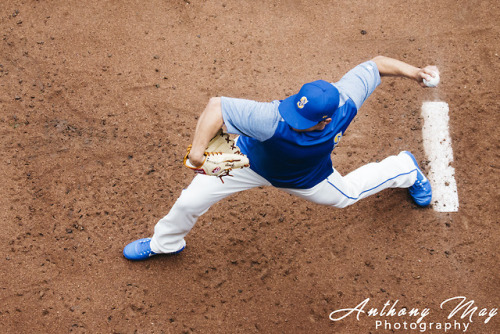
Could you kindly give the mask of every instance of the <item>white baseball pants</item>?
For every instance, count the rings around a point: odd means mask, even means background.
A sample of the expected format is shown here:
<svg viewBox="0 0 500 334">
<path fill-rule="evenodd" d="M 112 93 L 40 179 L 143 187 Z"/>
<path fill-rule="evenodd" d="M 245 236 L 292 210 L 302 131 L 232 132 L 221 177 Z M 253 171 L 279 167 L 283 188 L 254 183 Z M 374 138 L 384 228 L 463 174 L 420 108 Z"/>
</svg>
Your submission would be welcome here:
<svg viewBox="0 0 500 334">
<path fill-rule="evenodd" d="M 203 175 L 196 175 L 189 187 L 183 190 L 180 196 L 167 215 L 156 224 L 151 242 L 151 250 L 156 253 L 169 253 L 179 250 L 186 244 L 184 238 L 193 227 L 199 217 L 207 211 L 213 204 L 234 193 L 260 186 L 271 186 L 269 182 L 249 168 L 245 168 L 232 171 L 233 177 L 225 177 L 223 184 L 219 178 Z M 396 156 L 391 156 L 378 163 L 371 163 L 363 166 L 343 177 L 336 170 L 322 182 L 309 189 L 278 188 L 284 191 L 315 203 L 341 208 L 353 204 L 359 200 L 388 188 L 407 188 L 413 185 L 416 180 L 417 169 L 411 158 L 406 154 L 402 152 Z"/>
</svg>

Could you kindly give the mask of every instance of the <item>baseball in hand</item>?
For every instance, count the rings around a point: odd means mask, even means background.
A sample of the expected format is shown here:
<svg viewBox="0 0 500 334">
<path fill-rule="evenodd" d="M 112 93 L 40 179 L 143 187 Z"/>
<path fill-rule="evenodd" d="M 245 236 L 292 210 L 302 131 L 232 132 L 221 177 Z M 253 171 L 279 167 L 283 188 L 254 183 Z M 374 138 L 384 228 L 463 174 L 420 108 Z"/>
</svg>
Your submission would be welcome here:
<svg viewBox="0 0 500 334">
<path fill-rule="evenodd" d="M 432 87 L 430 88 L 436 87 L 439 83 L 440 79 L 439 74 L 440 73 L 434 72 L 430 75 L 433 77 L 429 80 L 423 79 L 424 84 L 428 87 Z"/>
</svg>

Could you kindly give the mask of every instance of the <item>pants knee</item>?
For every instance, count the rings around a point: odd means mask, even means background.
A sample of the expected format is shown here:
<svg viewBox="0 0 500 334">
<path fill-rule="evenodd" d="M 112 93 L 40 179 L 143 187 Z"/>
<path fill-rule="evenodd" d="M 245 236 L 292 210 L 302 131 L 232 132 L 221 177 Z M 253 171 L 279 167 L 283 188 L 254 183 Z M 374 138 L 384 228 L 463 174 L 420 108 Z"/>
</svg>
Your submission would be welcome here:
<svg viewBox="0 0 500 334">
<path fill-rule="evenodd" d="M 183 192 L 174 205 L 172 210 L 176 210 L 183 213 L 187 215 L 192 215 L 190 216 L 198 217 L 208 210 L 210 203 L 206 203 L 206 198 L 204 198 L 195 194 L 190 194 Z"/>
<path fill-rule="evenodd" d="M 321 200 L 309 199 L 311 198 L 307 199 L 314 203 L 322 205 L 334 207 L 335 208 L 340 208 L 338 209 L 344 208 L 356 202 L 349 199 L 344 199 L 332 201 L 332 199 L 330 198 L 322 198 Z"/>
<path fill-rule="evenodd" d="M 193 199 L 188 198 L 188 196 L 180 196 L 175 203 L 173 208 L 172 209 L 178 210 L 185 213 L 193 213 L 196 211 Z"/>
<path fill-rule="evenodd" d="M 348 201 L 342 201 L 331 205 L 333 207 L 341 209 L 346 207 L 352 204 L 354 204 Z"/>
</svg>

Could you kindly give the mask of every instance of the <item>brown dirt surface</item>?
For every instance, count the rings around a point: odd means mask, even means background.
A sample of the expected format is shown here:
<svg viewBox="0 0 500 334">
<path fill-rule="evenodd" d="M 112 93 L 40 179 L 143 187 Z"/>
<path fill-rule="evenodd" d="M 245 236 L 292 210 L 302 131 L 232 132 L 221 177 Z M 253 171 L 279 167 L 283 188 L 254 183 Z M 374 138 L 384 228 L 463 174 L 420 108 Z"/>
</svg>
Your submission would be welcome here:
<svg viewBox="0 0 500 334">
<path fill-rule="evenodd" d="M 0 333 L 420 333 L 419 329 L 376 328 L 376 321 L 416 323 L 416 316 L 351 315 L 340 321 L 329 320 L 331 311 L 354 307 L 369 298 L 365 311 L 398 301 L 395 309 L 430 309 L 423 323 L 470 323 L 466 333 L 499 334 L 500 316 L 493 316 L 487 324 L 481 310 L 498 308 L 500 303 L 499 236 L 499 173 L 500 9 L 498 1 L 425 0 L 404 2 L 395 0 L 313 1 L 298 0 L 264 1 L 138 0 L 76 1 L 1 0 L 0 5 L 0 131 L 1 135 L 0 186 Z M 384 191 L 343 210 L 313 204 L 271 188 L 252 189 L 219 202 L 202 217 L 187 238 L 187 249 L 178 256 L 157 257 L 141 263 L 124 260 L 121 249 L 130 241 L 151 235 L 156 221 L 164 216 L 194 175 L 180 163 L 190 141 L 199 115 L 210 97 L 221 95 L 268 101 L 295 94 L 303 83 L 318 79 L 337 81 L 348 69 L 379 54 L 394 57 L 418 66 L 437 64 L 442 74 L 440 87 L 425 90 L 409 80 L 386 78 L 364 105 L 334 154 L 334 162 L 342 174 L 405 149 L 412 150 L 427 171 L 422 142 L 421 102 L 441 100 L 450 105 L 450 125 L 460 205 L 458 213 L 443 213 L 415 207 L 404 189 Z M 448 320 L 454 301 L 440 307 L 443 301 L 465 295 L 478 309 L 461 320 L 464 309 Z M 445 333 L 444 329 L 426 329 L 425 333 Z M 461 333 L 465 327 L 449 329 L 446 333 Z"/>
</svg>

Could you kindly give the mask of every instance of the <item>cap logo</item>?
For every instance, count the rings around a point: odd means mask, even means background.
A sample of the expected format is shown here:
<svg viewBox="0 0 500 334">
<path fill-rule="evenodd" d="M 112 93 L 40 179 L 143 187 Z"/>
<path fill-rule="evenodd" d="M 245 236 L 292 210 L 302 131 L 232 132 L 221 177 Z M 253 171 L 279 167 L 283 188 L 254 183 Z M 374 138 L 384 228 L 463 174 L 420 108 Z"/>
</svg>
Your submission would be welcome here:
<svg viewBox="0 0 500 334">
<path fill-rule="evenodd" d="M 338 132 L 340 133 L 337 133 L 334 139 L 334 145 L 336 145 L 340 142 L 340 138 L 341 139 L 343 134 L 341 133 L 343 132 Z"/>
<path fill-rule="evenodd" d="M 308 101 L 306 97 L 304 96 L 297 102 L 297 106 L 299 109 L 303 109 L 305 105 L 306 103 L 307 105 Z"/>
</svg>

